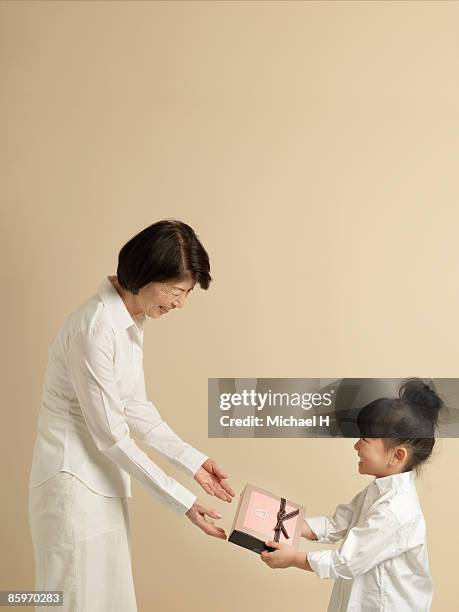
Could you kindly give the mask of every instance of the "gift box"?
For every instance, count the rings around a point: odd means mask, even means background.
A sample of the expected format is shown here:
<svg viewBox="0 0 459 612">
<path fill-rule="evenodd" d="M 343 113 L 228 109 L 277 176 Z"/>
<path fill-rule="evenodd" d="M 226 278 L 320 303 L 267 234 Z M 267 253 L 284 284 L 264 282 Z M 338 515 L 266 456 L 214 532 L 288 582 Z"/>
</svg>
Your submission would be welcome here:
<svg viewBox="0 0 459 612">
<path fill-rule="evenodd" d="M 293 502 L 254 485 L 247 484 L 242 491 L 230 535 L 229 541 L 259 554 L 264 550 L 272 551 L 273 549 L 265 545 L 265 541 L 272 540 L 298 549 L 305 515 L 304 507 Z"/>
</svg>

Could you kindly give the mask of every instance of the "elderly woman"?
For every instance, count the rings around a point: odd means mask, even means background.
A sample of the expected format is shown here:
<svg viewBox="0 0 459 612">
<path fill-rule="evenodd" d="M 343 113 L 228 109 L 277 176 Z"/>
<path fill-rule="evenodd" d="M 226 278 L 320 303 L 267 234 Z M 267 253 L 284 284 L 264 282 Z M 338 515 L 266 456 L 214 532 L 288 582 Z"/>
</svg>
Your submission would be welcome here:
<svg viewBox="0 0 459 612">
<path fill-rule="evenodd" d="M 180 438 L 162 419 L 156 408 L 146 395 L 143 367 L 143 328 L 147 318 L 158 319 L 183 306 L 197 283 L 206 290 L 211 280 L 208 255 L 191 227 L 179 221 L 164 220 L 147 227 L 125 244 L 119 254 L 117 276 L 106 276 L 95 293 L 68 316 L 48 350 L 48 360 L 29 484 L 29 519 L 34 549 L 37 590 L 63 591 L 64 610 L 87 612 L 132 612 L 137 609 L 131 566 L 127 497 L 131 497 L 131 476 L 137 479 L 151 495 L 188 519 L 207 534 L 226 540 L 226 534 L 210 520 L 221 517 L 216 511 L 204 505 L 186 488 L 163 472 L 135 442 L 131 434 L 148 447 L 156 450 L 195 479 L 208 494 L 230 502 L 234 493 L 216 462 Z"/>
</svg>

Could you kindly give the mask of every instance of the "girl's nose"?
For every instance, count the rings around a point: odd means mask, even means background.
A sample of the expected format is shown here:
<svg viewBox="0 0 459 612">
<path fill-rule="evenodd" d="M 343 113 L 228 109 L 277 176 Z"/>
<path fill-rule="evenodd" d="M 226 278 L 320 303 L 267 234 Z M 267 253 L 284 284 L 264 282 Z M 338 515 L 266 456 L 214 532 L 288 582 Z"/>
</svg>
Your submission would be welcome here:
<svg viewBox="0 0 459 612">
<path fill-rule="evenodd" d="M 354 449 L 357 450 L 358 450 L 358 446 L 359 442 L 358 440 L 354 445 Z"/>
</svg>

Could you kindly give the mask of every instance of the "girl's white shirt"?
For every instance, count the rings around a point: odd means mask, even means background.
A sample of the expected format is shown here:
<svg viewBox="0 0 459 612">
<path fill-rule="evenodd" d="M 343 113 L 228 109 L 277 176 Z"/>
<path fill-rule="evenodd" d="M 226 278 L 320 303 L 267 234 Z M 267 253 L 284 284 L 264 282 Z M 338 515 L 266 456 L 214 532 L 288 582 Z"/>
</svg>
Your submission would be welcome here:
<svg viewBox="0 0 459 612">
<path fill-rule="evenodd" d="M 181 439 L 162 419 L 154 404 L 147 399 L 143 367 L 143 329 L 146 319 L 145 315 L 133 318 L 107 275 L 94 294 L 68 316 L 59 332 L 48 346 L 48 358 L 29 482 L 30 487 L 38 486 L 59 471 L 65 471 L 73 474 L 94 491 L 106 496 L 132 497 L 130 476 L 135 477 L 153 496 L 179 513 L 185 513 L 197 499 L 195 495 L 159 468 L 131 437 L 131 433 L 145 445 L 157 451 L 188 474 L 193 475 L 208 457 Z"/>
<path fill-rule="evenodd" d="M 344 539 L 340 549 L 309 551 L 307 557 L 313 571 L 321 578 L 333 578 L 335 582 L 327 612 L 428 612 L 431 608 L 433 589 L 428 560 L 425 523 L 414 481 L 414 471 L 407 472 L 375 479 L 348 504 L 339 505 L 333 516 L 314 517 L 305 519 L 320 543 L 334 543 Z"/>
</svg>

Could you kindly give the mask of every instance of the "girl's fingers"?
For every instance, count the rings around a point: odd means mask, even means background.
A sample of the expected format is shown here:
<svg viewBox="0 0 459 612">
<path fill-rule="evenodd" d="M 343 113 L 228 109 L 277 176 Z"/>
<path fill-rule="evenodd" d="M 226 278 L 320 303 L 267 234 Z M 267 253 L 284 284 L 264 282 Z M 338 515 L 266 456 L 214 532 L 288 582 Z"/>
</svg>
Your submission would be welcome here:
<svg viewBox="0 0 459 612">
<path fill-rule="evenodd" d="M 261 553 L 260 557 L 263 562 L 269 567 L 271 567 L 271 559 L 270 554 L 272 553 L 268 553 L 265 551 Z"/>
</svg>

